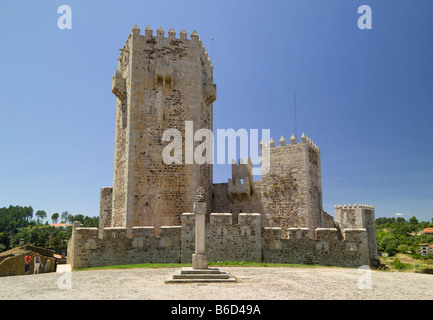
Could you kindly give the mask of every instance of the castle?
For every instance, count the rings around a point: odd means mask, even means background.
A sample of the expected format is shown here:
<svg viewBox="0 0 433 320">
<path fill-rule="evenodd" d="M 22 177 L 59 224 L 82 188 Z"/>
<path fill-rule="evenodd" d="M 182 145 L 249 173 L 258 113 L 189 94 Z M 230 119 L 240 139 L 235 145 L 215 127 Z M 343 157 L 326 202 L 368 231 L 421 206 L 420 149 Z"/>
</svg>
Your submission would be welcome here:
<svg viewBox="0 0 433 320">
<path fill-rule="evenodd" d="M 226 183 L 213 184 L 212 163 L 199 164 L 189 161 L 182 152 L 182 161 L 166 164 L 161 157 L 168 141 L 162 138 L 167 129 L 177 130 L 186 138 L 185 122 L 190 121 L 195 129 L 212 129 L 213 103 L 216 99 L 216 86 L 213 81 L 213 66 L 199 37 L 195 31 L 188 37 L 183 29 L 177 39 L 175 30 L 170 29 L 166 38 L 161 27 L 154 34 L 149 25 L 141 36 L 139 27 L 134 26 L 121 51 L 112 82 L 112 91 L 116 98 L 115 141 L 113 186 L 100 189 L 100 228 L 83 228 L 75 222 L 68 248 L 68 262 L 73 268 L 95 266 L 152 262 L 190 263 L 194 247 L 194 214 L 191 213 L 197 188 L 203 186 L 205 200 L 207 204 L 206 249 L 210 261 L 235 260 L 262 262 L 300 263 L 356 267 L 363 265 L 373 266 L 377 261 L 377 251 L 373 205 L 335 206 L 335 219 L 323 210 L 320 150 L 304 133 L 299 142 L 293 134 L 288 144 L 282 136 L 277 147 L 272 137 L 268 143 L 260 142 L 261 155 L 266 151 L 269 155 L 269 166 L 258 181 L 254 181 L 251 159 L 232 164 L 232 178 Z M 199 146 L 200 141 L 182 139 L 182 151 Z"/>
</svg>

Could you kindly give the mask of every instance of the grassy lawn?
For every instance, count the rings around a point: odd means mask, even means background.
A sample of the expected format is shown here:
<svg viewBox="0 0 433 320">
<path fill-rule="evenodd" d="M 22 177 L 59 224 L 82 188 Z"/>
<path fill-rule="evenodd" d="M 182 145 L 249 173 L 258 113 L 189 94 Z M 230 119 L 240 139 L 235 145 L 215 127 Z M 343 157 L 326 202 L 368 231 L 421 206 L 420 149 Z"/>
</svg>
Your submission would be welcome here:
<svg viewBox="0 0 433 320">
<path fill-rule="evenodd" d="M 411 255 L 407 254 L 398 253 L 394 256 L 390 257 L 380 257 L 380 261 L 389 268 L 385 271 L 412 272 L 421 272 L 425 269 L 433 269 L 433 259 L 428 259 L 422 260 L 413 258 Z M 217 262 L 209 263 L 209 267 L 271 267 L 306 268 L 342 268 L 344 267 L 313 265 L 290 264 L 272 263 L 262 263 L 239 261 L 225 261 L 223 262 Z M 120 265 L 96 267 L 84 268 L 77 268 L 76 271 L 85 270 L 118 269 L 147 268 L 174 268 L 191 267 L 191 264 L 181 264 L 169 263 L 165 264 L 153 263 L 147 263 L 145 264 L 140 264 Z"/>
<path fill-rule="evenodd" d="M 308 268 L 325 268 L 328 266 L 316 265 L 287 264 L 275 263 L 262 263 L 239 261 L 227 261 L 223 262 L 219 262 L 209 263 L 209 267 L 217 267 L 224 266 L 237 267 L 235 266 L 244 267 L 285 267 Z M 118 265 L 112 266 L 95 267 L 85 268 L 78 268 L 74 270 L 89 270 L 112 269 L 121 269 L 144 268 L 174 268 L 191 267 L 191 264 L 172 264 L 174 263 L 166 264 L 158 264 L 149 263 L 145 264 Z M 329 268 L 340 268 L 333 266 Z"/>
<path fill-rule="evenodd" d="M 151 263 L 148 263 L 144 264 L 139 264 L 121 265 L 105 266 L 97 267 L 81 268 L 73 269 L 78 271 L 83 270 L 91 270 L 110 269 L 123 269 L 144 268 L 178 268 L 191 266 L 191 264 L 176 264 L 172 263 L 162 264 Z"/>
</svg>

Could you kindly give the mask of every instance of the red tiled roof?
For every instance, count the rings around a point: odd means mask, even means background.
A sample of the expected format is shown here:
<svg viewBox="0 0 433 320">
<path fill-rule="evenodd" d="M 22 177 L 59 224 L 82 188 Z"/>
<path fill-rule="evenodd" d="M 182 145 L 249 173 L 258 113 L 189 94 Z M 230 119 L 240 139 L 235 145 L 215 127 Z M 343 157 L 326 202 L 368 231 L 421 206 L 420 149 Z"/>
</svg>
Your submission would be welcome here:
<svg viewBox="0 0 433 320">
<path fill-rule="evenodd" d="M 433 233 L 433 228 L 425 228 L 423 231 L 423 233 Z"/>
<path fill-rule="evenodd" d="M 58 227 L 62 226 L 63 227 L 72 226 L 72 224 L 60 223 L 53 223 L 49 225 L 52 226 Z"/>
</svg>

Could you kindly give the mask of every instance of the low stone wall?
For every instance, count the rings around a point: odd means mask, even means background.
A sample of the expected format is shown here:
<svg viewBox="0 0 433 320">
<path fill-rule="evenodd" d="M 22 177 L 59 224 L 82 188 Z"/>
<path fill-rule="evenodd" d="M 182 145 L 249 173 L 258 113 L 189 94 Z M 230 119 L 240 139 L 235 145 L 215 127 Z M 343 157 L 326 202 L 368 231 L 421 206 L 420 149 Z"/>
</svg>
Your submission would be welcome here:
<svg viewBox="0 0 433 320">
<path fill-rule="evenodd" d="M 257 213 L 248 214 L 242 213 L 238 215 L 238 224 L 232 224 L 232 214 L 228 213 L 211 213 L 209 222 L 206 226 L 206 253 L 208 257 L 208 261 L 214 262 L 219 261 L 243 261 L 262 262 L 261 239 L 261 215 Z M 192 255 L 195 251 L 195 215 L 191 213 L 182 214 L 182 263 L 191 263 Z"/>
<path fill-rule="evenodd" d="M 282 228 L 262 227 L 261 213 L 239 213 L 237 225 L 232 223 L 232 215 L 228 213 L 212 213 L 206 226 L 206 252 L 209 262 L 226 261 L 243 261 L 277 263 L 310 264 L 352 267 L 370 264 L 368 238 L 366 229 L 345 229 L 341 236 L 336 228 L 319 228 L 314 231 L 315 239 L 309 238 L 310 230 L 306 228 L 288 228 L 288 238 L 282 238 Z M 127 237 L 126 228 L 104 228 L 100 238 L 98 228 L 83 228 L 75 226 L 68 247 L 68 262 L 74 268 L 113 265 L 147 263 L 191 263 L 192 255 L 195 251 L 195 214 L 186 212 L 182 216 L 182 226 L 160 227 L 160 236 L 155 236 L 155 229 L 151 227 L 132 227 L 132 237 Z"/>
<path fill-rule="evenodd" d="M 347 229 L 343 231 L 343 240 L 338 240 L 338 231 L 334 228 L 319 228 L 315 230 L 316 235 L 316 239 L 311 239 L 308 237 L 309 229 L 289 229 L 289 239 L 282 238 L 280 228 L 264 228 L 263 233 L 263 261 L 271 263 L 308 264 L 313 264 L 330 266 L 357 267 L 370 264 L 367 237 L 367 233 L 365 229 Z"/>
<path fill-rule="evenodd" d="M 68 262 L 72 268 L 105 266 L 108 265 L 115 265 L 147 263 L 180 263 L 180 259 L 181 227 L 179 226 L 160 227 L 160 237 L 155 237 L 155 227 L 136 227 L 132 228 L 132 237 L 127 237 L 126 232 L 126 228 L 104 228 L 102 238 L 98 236 L 99 232 L 98 228 L 74 228 L 73 233 L 68 245 Z"/>
</svg>

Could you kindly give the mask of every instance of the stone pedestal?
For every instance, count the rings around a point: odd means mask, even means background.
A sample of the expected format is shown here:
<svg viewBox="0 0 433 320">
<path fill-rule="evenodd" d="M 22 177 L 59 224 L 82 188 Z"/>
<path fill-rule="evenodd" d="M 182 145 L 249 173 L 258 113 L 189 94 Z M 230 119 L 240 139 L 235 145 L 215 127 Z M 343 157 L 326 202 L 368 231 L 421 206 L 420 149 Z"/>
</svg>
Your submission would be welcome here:
<svg viewBox="0 0 433 320">
<path fill-rule="evenodd" d="M 207 255 L 205 253 L 205 224 L 206 202 L 195 202 L 193 210 L 196 216 L 196 232 L 195 253 L 192 257 L 192 269 L 207 269 L 208 265 Z"/>
<path fill-rule="evenodd" d="M 193 254 L 192 259 L 192 268 L 195 269 L 207 269 L 208 267 L 208 263 L 207 256 L 204 254 Z"/>
<path fill-rule="evenodd" d="M 221 271 L 217 268 L 196 269 L 187 267 L 181 269 L 181 271 L 173 275 L 173 277 L 164 281 L 167 283 L 198 283 L 221 282 L 238 282 L 235 278 L 229 274 L 225 272 Z"/>
<path fill-rule="evenodd" d="M 175 274 L 171 279 L 166 279 L 165 283 L 178 283 L 201 282 L 236 282 L 236 279 L 225 272 L 221 272 L 218 268 L 208 268 L 208 259 L 205 253 L 205 223 L 206 203 L 204 200 L 203 188 L 199 188 L 194 206 L 193 211 L 196 216 L 195 218 L 196 224 L 196 231 L 195 254 L 192 255 L 192 268 L 183 268 L 179 274 Z"/>
</svg>

